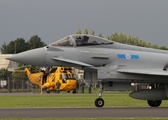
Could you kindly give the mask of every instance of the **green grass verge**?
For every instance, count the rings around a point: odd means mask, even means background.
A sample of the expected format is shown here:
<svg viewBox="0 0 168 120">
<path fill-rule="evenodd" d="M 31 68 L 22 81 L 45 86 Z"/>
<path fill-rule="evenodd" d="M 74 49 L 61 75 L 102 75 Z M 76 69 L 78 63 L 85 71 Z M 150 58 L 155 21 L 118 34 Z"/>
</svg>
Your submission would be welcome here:
<svg viewBox="0 0 168 120">
<path fill-rule="evenodd" d="M 74 94 L 70 93 L 62 92 L 59 94 L 52 93 L 50 94 L 43 93 L 45 94 L 35 93 L 23 93 L 19 94 L 7 93 L 0 93 L 0 108 L 42 108 L 69 107 L 81 107 L 85 108 L 90 107 L 95 107 L 94 102 L 97 97 L 97 92 L 96 90 L 91 93 L 90 95 L 86 90 L 85 94 L 77 93 L 79 94 Z M 105 91 L 103 94 L 103 99 L 105 100 L 105 104 L 104 107 L 149 107 L 146 101 L 134 99 L 129 97 L 128 94 L 131 92 L 127 91 Z M 137 120 L 168 120 L 168 118 L 4 118 L 1 120 L 56 120 L 54 119 L 61 120 L 128 120 L 132 119 Z M 161 107 L 167 107 L 168 105 L 167 101 L 163 101 Z"/>
<path fill-rule="evenodd" d="M 96 92 L 94 92 L 91 94 L 86 93 L 84 94 L 78 93 L 80 94 L 75 94 L 62 92 L 59 94 L 52 93 L 50 94 L 43 93 L 45 94 L 35 93 L 24 93 L 26 94 L 21 93 L 21 96 L 19 93 L 14 95 L 12 93 L 6 94 L 0 93 L 0 108 L 46 108 L 65 107 L 86 107 L 84 108 L 91 107 L 95 107 L 94 102 L 97 97 Z M 149 107 L 146 101 L 144 100 L 139 100 L 131 98 L 128 95 L 129 92 L 127 91 L 117 92 L 119 91 L 108 92 L 110 91 L 105 91 L 103 94 L 103 98 L 105 102 L 104 108 L 105 107 Z M 164 101 L 163 100 L 161 107 L 166 107 L 168 106 L 168 102 Z"/>
</svg>

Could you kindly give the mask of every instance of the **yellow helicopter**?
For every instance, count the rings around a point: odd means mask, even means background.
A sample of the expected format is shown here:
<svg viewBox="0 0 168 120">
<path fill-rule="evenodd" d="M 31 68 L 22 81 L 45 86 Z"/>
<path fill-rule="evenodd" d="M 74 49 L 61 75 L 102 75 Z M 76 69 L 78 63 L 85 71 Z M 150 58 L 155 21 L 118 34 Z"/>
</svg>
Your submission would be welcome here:
<svg viewBox="0 0 168 120">
<path fill-rule="evenodd" d="M 15 70 L 15 72 L 24 72 L 26 73 L 29 80 L 32 84 L 36 84 L 36 85 L 40 86 L 41 90 L 41 92 L 44 90 L 46 90 L 47 93 L 50 93 L 50 91 L 56 91 L 57 87 L 56 89 L 56 82 L 59 81 L 60 83 L 60 91 L 66 91 L 68 92 L 73 91 L 73 93 L 76 93 L 76 80 L 73 73 L 72 72 L 72 68 L 68 67 L 60 67 L 54 66 L 50 68 L 49 71 L 42 71 L 37 73 L 33 73 L 33 75 L 30 71 L 30 68 L 26 68 L 23 70 Z"/>
</svg>

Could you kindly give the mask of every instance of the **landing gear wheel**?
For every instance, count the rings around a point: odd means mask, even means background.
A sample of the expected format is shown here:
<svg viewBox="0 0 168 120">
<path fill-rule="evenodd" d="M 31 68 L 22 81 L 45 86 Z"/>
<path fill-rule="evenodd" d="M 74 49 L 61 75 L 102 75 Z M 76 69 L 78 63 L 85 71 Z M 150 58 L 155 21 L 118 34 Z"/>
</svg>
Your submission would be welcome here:
<svg viewBox="0 0 168 120">
<path fill-rule="evenodd" d="M 149 106 L 154 107 L 159 107 L 161 105 L 162 101 L 163 100 L 147 100 Z"/>
<path fill-rule="evenodd" d="M 103 107 L 104 105 L 104 100 L 101 98 L 97 98 L 95 101 L 95 106 L 98 107 Z"/>
</svg>

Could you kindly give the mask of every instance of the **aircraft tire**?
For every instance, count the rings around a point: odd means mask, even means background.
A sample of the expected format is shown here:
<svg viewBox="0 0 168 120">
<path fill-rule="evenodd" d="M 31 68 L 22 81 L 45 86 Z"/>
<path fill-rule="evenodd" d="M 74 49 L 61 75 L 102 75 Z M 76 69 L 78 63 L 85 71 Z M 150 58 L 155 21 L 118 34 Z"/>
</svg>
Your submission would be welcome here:
<svg viewBox="0 0 168 120">
<path fill-rule="evenodd" d="M 104 100 L 101 98 L 97 98 L 95 101 L 95 106 L 98 107 L 103 107 L 104 105 Z"/>
<path fill-rule="evenodd" d="M 162 101 L 163 100 L 147 100 L 148 105 L 152 107 L 159 107 L 161 105 Z"/>
</svg>

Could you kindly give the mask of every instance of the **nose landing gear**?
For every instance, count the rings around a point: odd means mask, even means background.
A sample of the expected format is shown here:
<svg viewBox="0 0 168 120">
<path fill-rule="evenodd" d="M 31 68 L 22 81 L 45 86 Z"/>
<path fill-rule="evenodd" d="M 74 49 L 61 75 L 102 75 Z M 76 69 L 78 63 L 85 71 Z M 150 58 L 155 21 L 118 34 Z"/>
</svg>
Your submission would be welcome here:
<svg viewBox="0 0 168 120">
<path fill-rule="evenodd" d="M 104 100 L 100 97 L 102 97 L 102 93 L 104 89 L 103 86 L 102 82 L 101 84 L 100 82 L 99 94 L 98 92 L 98 97 L 95 101 L 95 106 L 98 107 L 103 107 L 104 105 Z"/>
</svg>

